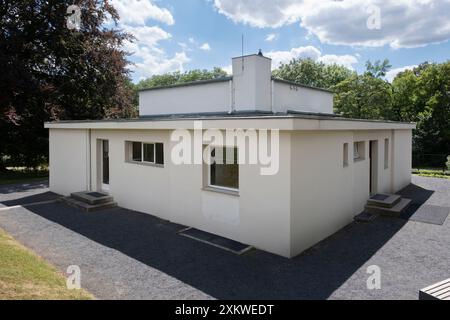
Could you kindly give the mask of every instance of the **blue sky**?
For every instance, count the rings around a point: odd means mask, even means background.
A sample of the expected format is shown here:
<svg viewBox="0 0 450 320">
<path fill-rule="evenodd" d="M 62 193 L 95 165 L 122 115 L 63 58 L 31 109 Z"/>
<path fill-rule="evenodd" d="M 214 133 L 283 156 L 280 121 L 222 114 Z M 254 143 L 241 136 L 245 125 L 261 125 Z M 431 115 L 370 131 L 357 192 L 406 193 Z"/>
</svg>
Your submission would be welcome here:
<svg viewBox="0 0 450 320">
<path fill-rule="evenodd" d="M 264 54 L 273 58 L 274 64 L 296 57 L 309 57 L 327 63 L 339 63 L 359 71 L 363 70 L 366 61 L 388 58 L 393 66 L 391 78 L 400 70 L 414 66 L 425 61 L 443 62 L 449 58 L 450 44 L 449 0 L 396 0 L 344 0 L 340 1 L 324 0 L 320 2 L 309 0 L 182 0 L 112 0 L 121 15 L 120 26 L 136 36 L 136 42 L 127 46 L 128 50 L 133 52 L 129 59 L 137 64 L 132 68 L 134 81 L 156 74 L 178 70 L 209 69 L 215 66 L 229 68 L 230 58 L 241 54 L 241 35 L 244 34 L 244 54 L 255 53 L 261 48 Z"/>
</svg>

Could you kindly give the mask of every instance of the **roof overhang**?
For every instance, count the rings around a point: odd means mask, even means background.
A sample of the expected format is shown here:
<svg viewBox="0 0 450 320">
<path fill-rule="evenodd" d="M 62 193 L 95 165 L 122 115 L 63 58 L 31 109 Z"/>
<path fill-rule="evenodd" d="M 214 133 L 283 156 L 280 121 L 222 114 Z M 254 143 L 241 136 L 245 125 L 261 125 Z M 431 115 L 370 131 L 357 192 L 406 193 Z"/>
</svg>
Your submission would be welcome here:
<svg viewBox="0 0 450 320">
<path fill-rule="evenodd" d="M 292 131 L 295 130 L 317 131 L 356 130 L 381 130 L 404 129 L 416 129 L 416 123 L 389 122 L 351 119 L 341 118 L 323 119 L 319 117 L 315 118 L 305 118 L 281 116 L 254 116 L 256 117 L 210 118 L 168 119 L 156 119 L 116 120 L 94 121 L 72 121 L 50 122 L 45 123 L 45 128 L 52 129 L 88 129 L 111 130 L 162 130 L 185 129 L 194 129 L 194 123 L 201 121 L 202 129 L 275 129 Z"/>
</svg>

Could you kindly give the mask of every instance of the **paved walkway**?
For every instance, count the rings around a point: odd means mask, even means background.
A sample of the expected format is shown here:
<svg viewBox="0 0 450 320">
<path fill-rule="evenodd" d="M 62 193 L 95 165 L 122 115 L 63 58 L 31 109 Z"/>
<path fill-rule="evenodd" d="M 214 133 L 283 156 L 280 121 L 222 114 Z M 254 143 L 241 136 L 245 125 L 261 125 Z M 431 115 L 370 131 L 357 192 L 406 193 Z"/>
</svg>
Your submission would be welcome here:
<svg viewBox="0 0 450 320">
<path fill-rule="evenodd" d="M 239 256 L 176 234 L 180 226 L 166 222 L 149 215 L 119 208 L 93 213 L 86 213 L 57 202 L 21 207 L 21 203 L 39 202 L 54 199 L 58 196 L 50 193 L 45 184 L 0 188 L 0 226 L 21 242 L 55 265 L 64 272 L 69 265 L 79 265 L 82 272 L 82 286 L 101 299 L 201 299 L 205 298 L 244 299 L 417 299 L 418 289 L 450 277 L 450 218 L 442 225 L 435 225 L 398 219 L 380 218 L 369 224 L 354 223 L 294 259 L 285 259 L 256 249 Z M 450 180 L 414 177 L 412 186 L 404 190 L 404 194 L 413 197 L 416 203 L 446 207 L 450 207 Z M 367 290 L 367 268 L 370 264 L 381 267 L 381 290 Z"/>
</svg>

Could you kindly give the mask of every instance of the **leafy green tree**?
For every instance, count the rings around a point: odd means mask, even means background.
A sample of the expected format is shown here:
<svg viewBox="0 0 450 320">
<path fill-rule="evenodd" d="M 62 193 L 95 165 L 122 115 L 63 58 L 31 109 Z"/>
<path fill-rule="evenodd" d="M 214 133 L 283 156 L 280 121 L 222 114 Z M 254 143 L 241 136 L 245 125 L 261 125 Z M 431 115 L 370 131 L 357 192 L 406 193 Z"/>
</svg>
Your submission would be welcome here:
<svg viewBox="0 0 450 320">
<path fill-rule="evenodd" d="M 182 72 L 177 71 L 160 75 L 154 75 L 148 79 L 142 80 L 134 86 L 137 90 L 141 89 L 173 85 L 190 82 L 205 80 L 209 80 L 226 77 L 227 73 L 220 68 L 215 67 L 213 70 L 198 70 L 198 69 Z"/>
<path fill-rule="evenodd" d="M 301 84 L 323 88 L 331 88 L 356 73 L 343 66 L 334 64 L 332 65 L 325 65 L 324 63 L 315 61 L 309 58 L 306 59 L 294 59 L 286 64 L 282 64 L 278 69 L 274 70 L 273 75 L 278 78 L 291 81 L 297 82 Z"/>
<path fill-rule="evenodd" d="M 106 117 L 124 117 L 133 115 L 130 89 L 126 84 L 128 78 L 126 54 L 122 49 L 123 42 L 131 39 L 129 35 L 117 29 L 105 27 L 105 20 L 110 17 L 117 22 L 119 17 L 116 11 L 107 1 L 93 0 L 83 0 L 75 1 L 81 10 L 80 30 L 67 28 L 68 7 L 75 3 L 71 0 L 52 1 L 40 0 L 0 0 L 0 132 L 2 136 L 0 140 L 0 169 L 4 169 L 3 159 L 8 156 L 17 164 L 33 166 L 46 159 L 48 147 L 48 131 L 43 128 L 44 121 L 63 119 L 100 119 Z"/>
<path fill-rule="evenodd" d="M 392 117 L 392 95 L 390 85 L 387 81 L 373 76 L 369 72 L 362 75 L 355 74 L 333 87 L 335 94 L 335 111 L 346 117 L 361 119 L 379 119 L 390 120 Z"/>
<path fill-rule="evenodd" d="M 366 64 L 366 73 L 372 76 L 372 77 L 379 78 L 385 77 L 387 73 L 391 68 L 392 67 L 390 64 L 388 59 L 384 59 L 382 62 L 379 60 L 375 61 L 375 63 L 370 62 L 372 61 L 367 61 Z"/>
</svg>

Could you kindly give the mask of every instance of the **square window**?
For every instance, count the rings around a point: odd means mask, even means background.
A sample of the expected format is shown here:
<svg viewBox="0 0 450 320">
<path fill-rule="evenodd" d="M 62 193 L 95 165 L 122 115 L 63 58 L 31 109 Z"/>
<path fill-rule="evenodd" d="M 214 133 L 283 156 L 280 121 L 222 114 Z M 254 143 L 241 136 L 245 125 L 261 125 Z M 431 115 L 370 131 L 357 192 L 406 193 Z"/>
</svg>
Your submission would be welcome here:
<svg viewBox="0 0 450 320">
<path fill-rule="evenodd" d="M 209 183 L 211 186 L 223 188 L 231 189 L 235 190 L 239 188 L 239 175 L 238 152 L 237 148 L 231 148 L 224 147 L 220 148 L 215 148 L 211 150 L 211 157 L 212 163 L 210 166 L 209 171 L 210 179 Z"/>
<path fill-rule="evenodd" d="M 141 162 L 142 160 L 142 143 L 140 142 L 132 142 L 132 160 L 135 161 Z"/>
<path fill-rule="evenodd" d="M 145 162 L 154 163 L 155 161 L 155 145 L 153 144 L 144 143 L 143 146 L 143 161 Z"/>
</svg>

